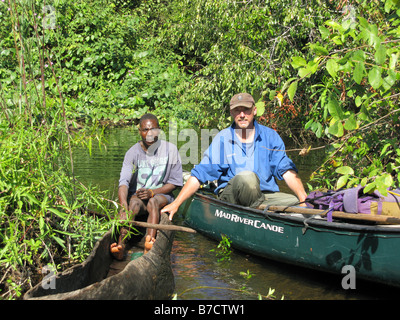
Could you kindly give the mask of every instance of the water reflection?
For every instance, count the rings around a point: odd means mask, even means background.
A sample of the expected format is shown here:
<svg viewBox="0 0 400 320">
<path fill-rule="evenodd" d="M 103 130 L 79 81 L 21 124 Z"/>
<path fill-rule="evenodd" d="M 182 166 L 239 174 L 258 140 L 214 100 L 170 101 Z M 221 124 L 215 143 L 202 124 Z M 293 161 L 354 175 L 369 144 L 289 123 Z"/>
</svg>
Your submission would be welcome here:
<svg viewBox="0 0 400 320">
<path fill-rule="evenodd" d="M 283 296 L 287 300 L 308 299 L 391 299 L 399 297 L 399 290 L 357 281 L 357 290 L 345 290 L 341 288 L 341 281 L 340 277 L 275 262 L 253 256 L 234 250 L 231 261 L 227 262 L 218 262 L 215 253 L 209 251 L 215 249 L 218 243 L 198 234 L 191 234 L 180 232 L 176 234 L 171 256 L 176 284 L 176 292 L 180 299 L 258 299 L 257 294 L 267 295 L 269 288 L 276 289 L 275 296 L 279 299 Z M 101 190 L 108 190 L 110 199 L 117 199 L 117 194 L 119 175 L 125 153 L 139 138 L 136 128 L 117 128 L 106 132 L 107 148 L 102 150 L 95 146 L 91 157 L 86 149 L 78 149 L 74 151 L 74 156 L 76 175 L 86 184 L 98 185 Z M 318 154 L 313 153 L 304 158 L 289 154 L 298 167 L 302 181 L 306 183 L 311 173 L 315 168 L 323 155 L 320 150 Z M 249 271 L 252 277 L 246 280 L 240 273 Z M 174 223 L 183 224 L 183 217 L 177 216 Z M 246 292 L 240 290 L 245 288 Z"/>
</svg>

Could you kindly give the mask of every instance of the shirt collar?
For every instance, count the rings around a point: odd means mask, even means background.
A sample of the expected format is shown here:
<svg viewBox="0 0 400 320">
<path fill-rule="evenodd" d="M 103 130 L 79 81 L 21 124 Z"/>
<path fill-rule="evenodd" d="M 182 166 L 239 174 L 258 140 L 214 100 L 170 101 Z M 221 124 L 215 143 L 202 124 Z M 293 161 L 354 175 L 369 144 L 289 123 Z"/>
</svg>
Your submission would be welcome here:
<svg viewBox="0 0 400 320">
<path fill-rule="evenodd" d="M 259 138 L 260 134 L 260 128 L 258 122 L 254 119 L 253 121 L 255 129 L 255 140 L 257 140 Z M 231 135 L 231 137 L 236 137 L 235 136 L 235 131 L 234 133 L 235 126 L 235 122 L 233 122 L 230 127 Z M 231 138 L 231 142 L 232 142 L 236 139 L 232 138 Z"/>
</svg>

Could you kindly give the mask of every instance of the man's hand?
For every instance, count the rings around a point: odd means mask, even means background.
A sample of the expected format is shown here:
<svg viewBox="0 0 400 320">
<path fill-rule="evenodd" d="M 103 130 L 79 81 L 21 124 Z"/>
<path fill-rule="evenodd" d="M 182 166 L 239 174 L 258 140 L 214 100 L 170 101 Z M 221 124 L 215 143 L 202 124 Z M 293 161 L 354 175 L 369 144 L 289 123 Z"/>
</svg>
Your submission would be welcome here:
<svg viewBox="0 0 400 320">
<path fill-rule="evenodd" d="M 153 197 L 154 193 L 152 193 L 150 189 L 142 188 L 141 188 L 136 191 L 136 195 L 139 199 L 144 200 L 151 199 L 149 198 Z"/>
<path fill-rule="evenodd" d="M 172 221 L 173 217 L 178 210 L 180 206 L 183 202 L 189 198 L 198 190 L 200 186 L 200 182 L 195 177 L 191 176 L 185 184 L 176 199 L 170 204 L 164 207 L 161 211 L 161 213 L 169 213 L 169 220 Z"/>
<path fill-rule="evenodd" d="M 161 209 L 161 213 L 168 213 L 169 215 L 169 220 L 172 221 L 173 217 L 178 210 L 179 208 L 179 204 L 176 203 L 176 201 L 173 201 L 173 202 L 167 205 L 163 208 Z"/>
</svg>

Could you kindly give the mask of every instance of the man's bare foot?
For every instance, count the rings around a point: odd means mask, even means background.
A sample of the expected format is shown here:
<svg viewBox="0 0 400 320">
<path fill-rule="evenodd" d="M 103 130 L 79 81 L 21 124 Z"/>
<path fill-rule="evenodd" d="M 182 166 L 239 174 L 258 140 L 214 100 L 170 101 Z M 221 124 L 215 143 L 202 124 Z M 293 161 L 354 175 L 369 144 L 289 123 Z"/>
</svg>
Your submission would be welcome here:
<svg viewBox="0 0 400 320">
<path fill-rule="evenodd" d="M 121 244 L 113 243 L 112 245 L 111 243 L 110 249 L 111 253 L 115 259 L 119 260 L 123 260 L 124 256 L 124 249 L 122 245 Z"/>
<path fill-rule="evenodd" d="M 147 235 L 145 241 L 145 245 L 144 254 L 145 254 L 150 251 L 155 241 L 155 238 L 150 236 L 151 235 Z"/>
</svg>

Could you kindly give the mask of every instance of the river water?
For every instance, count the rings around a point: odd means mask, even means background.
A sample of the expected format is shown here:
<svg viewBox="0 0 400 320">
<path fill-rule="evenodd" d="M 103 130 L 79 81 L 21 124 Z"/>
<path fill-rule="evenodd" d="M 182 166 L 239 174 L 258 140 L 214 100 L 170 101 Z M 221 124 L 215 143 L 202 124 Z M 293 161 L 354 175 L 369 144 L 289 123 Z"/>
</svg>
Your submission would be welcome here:
<svg viewBox="0 0 400 320">
<path fill-rule="evenodd" d="M 274 295 L 276 299 L 295 300 L 336 300 L 395 299 L 400 297 L 399 290 L 365 282 L 357 281 L 355 289 L 344 290 L 341 285 L 342 277 L 292 266 L 256 257 L 233 249 L 230 261 L 219 261 L 212 249 L 216 249 L 218 242 L 211 240 L 200 234 L 191 234 L 177 231 L 175 238 L 171 256 L 176 285 L 175 291 L 178 299 L 187 300 L 191 299 L 212 300 L 222 299 L 227 300 L 235 299 L 240 300 L 258 299 L 259 295 L 266 296 L 271 288 L 275 290 Z M 110 199 L 117 200 L 117 194 L 119 175 L 125 152 L 140 138 L 135 127 L 131 128 L 114 128 L 105 132 L 106 148 L 93 147 L 91 157 L 87 149 L 78 149 L 74 151 L 74 163 L 75 173 L 83 183 L 97 185 L 102 190 L 107 191 Z M 315 151 L 304 157 L 297 156 L 297 152 L 288 153 L 298 167 L 303 183 L 307 182 L 311 173 L 315 170 L 324 156 L 323 151 Z M 178 215 L 174 216 L 174 224 L 183 224 L 183 217 Z M 190 170 L 191 164 L 186 164 L 185 169 Z"/>
</svg>

